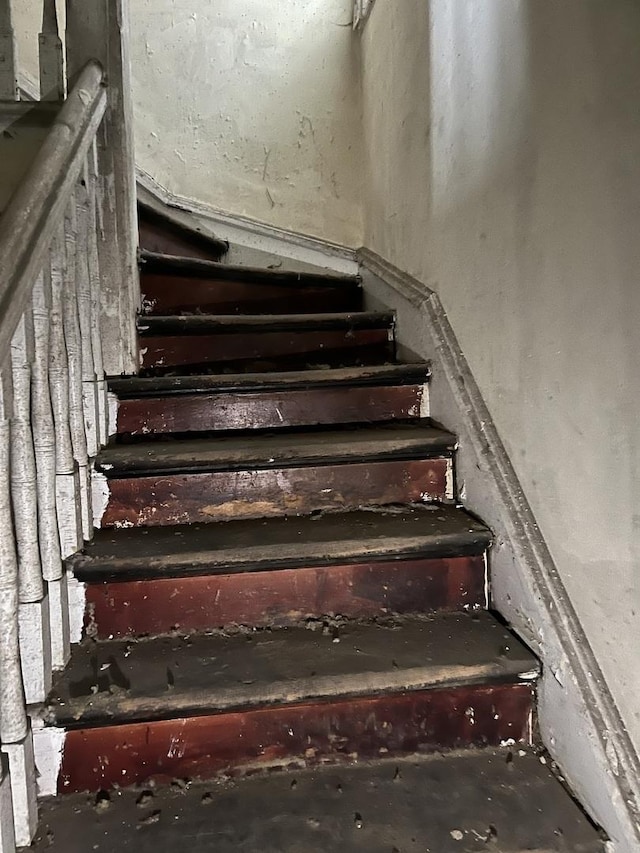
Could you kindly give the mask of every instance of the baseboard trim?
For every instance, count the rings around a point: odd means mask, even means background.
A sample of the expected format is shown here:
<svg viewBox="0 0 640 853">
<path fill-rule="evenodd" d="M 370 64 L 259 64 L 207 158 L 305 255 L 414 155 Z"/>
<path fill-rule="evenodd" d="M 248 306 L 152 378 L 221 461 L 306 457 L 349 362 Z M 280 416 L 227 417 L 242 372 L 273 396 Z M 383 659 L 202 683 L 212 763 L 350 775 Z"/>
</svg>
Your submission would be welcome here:
<svg viewBox="0 0 640 853">
<path fill-rule="evenodd" d="M 348 274 L 357 272 L 356 250 L 308 235 L 301 234 L 264 223 L 241 215 L 228 213 L 211 206 L 171 192 L 138 166 L 136 172 L 138 185 L 157 200 L 166 206 L 198 218 L 200 223 L 210 234 L 231 244 L 278 255 L 298 261 L 324 267 L 334 271 Z"/>
<path fill-rule="evenodd" d="M 483 516 L 493 529 L 497 540 L 492 553 L 495 605 L 542 659 L 544 670 L 539 692 L 541 733 L 546 744 L 593 817 L 606 829 L 612 839 L 611 849 L 620 853 L 640 849 L 640 761 L 601 670 L 488 409 L 437 293 L 366 248 L 358 251 L 365 291 L 384 301 L 384 292 L 394 292 L 405 305 L 389 305 L 398 309 L 397 339 L 434 364 L 430 398 L 434 417 L 458 433 L 460 440 L 460 482 L 465 492 L 465 504 Z"/>
</svg>

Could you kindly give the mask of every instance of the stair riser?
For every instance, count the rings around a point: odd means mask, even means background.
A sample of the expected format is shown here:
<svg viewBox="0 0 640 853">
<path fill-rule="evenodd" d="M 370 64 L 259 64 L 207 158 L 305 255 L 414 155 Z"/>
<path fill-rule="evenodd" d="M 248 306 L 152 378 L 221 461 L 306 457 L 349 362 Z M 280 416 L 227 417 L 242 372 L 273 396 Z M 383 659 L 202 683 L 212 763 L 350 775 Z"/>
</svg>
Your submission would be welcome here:
<svg viewBox="0 0 640 853">
<path fill-rule="evenodd" d="M 317 510 L 352 508 L 367 504 L 383 505 L 425 501 L 439 501 L 452 497 L 451 459 L 436 459 L 362 463 L 311 467 L 113 479 L 108 482 L 109 495 L 107 507 L 102 520 L 102 526 L 148 526 L 302 514 Z"/>
<path fill-rule="evenodd" d="M 139 783 L 231 775 L 265 767 L 363 759 L 478 745 L 497 745 L 509 738 L 516 742 L 530 742 L 533 692 L 530 684 L 498 684 L 445 689 L 317 704 L 307 704 L 147 723 L 136 723 L 67 732 L 58 786 L 59 793 L 96 790 Z"/>
<path fill-rule="evenodd" d="M 255 361 L 264 360 L 268 362 L 264 369 L 287 368 L 292 369 L 306 363 L 338 366 L 357 363 L 365 354 L 368 362 L 372 357 L 381 363 L 393 358 L 394 347 L 387 328 L 357 330 L 243 333 L 233 334 L 141 336 L 140 341 L 141 367 L 147 369 L 182 367 L 186 368 L 247 365 L 253 370 Z"/>
<path fill-rule="evenodd" d="M 272 429 L 286 427 L 391 421 L 395 419 L 419 418 L 424 410 L 423 401 L 427 396 L 424 385 L 298 390 L 284 392 L 170 395 L 165 397 L 132 399 L 119 401 L 116 431 L 121 435 L 155 435 L 220 430 Z"/>
<path fill-rule="evenodd" d="M 362 296 L 358 289 L 342 286 L 335 287 L 306 285 L 298 287 L 287 287 L 247 282 L 197 278 L 192 276 L 173 276 L 143 272 L 141 280 L 144 314 L 171 315 L 195 313 L 225 315 L 248 314 L 292 314 L 359 311 L 362 306 Z"/>
<path fill-rule="evenodd" d="M 190 240 L 186 237 L 172 232 L 168 227 L 164 227 L 158 224 L 140 220 L 139 225 L 139 245 L 142 250 L 176 256 L 186 256 L 205 260 L 218 261 L 223 253 L 212 248 L 210 249 L 198 244 L 196 240 Z"/>
<path fill-rule="evenodd" d="M 226 575 L 90 584 L 86 588 L 87 615 L 85 625 L 88 634 L 99 639 L 158 635 L 176 630 L 182 633 L 215 629 L 236 625 L 258 627 L 291 625 L 310 618 L 333 615 L 355 618 L 383 616 L 390 613 L 403 614 L 486 607 L 484 555 L 445 559 L 415 560 L 241 573 Z"/>
</svg>

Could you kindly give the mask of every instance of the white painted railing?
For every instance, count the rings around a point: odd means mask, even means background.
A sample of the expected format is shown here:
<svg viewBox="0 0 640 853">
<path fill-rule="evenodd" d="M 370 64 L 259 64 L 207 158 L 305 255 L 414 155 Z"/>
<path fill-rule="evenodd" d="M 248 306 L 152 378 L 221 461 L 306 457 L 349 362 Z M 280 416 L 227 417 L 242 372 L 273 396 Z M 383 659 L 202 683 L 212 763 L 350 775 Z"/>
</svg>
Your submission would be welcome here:
<svg viewBox="0 0 640 853">
<path fill-rule="evenodd" d="M 35 819 L 32 748 L 27 705 L 42 702 L 51 685 L 52 669 L 63 667 L 69 655 L 68 580 L 63 561 L 93 535 L 89 479 L 91 459 L 108 438 L 106 387 L 101 344 L 101 280 L 98 219 L 102 206 L 95 141 L 108 104 L 101 65 L 90 61 L 79 75 L 29 171 L 0 218 L 0 464 L 5 475 L 0 482 L 0 737 L 9 758 L 18 843 L 28 843 Z"/>
<path fill-rule="evenodd" d="M 60 103 L 60 108 L 32 164 L 0 216 L 0 473 L 0 667 L 0 853 L 9 853 L 32 842 L 37 820 L 33 729 L 38 727 L 38 709 L 50 688 L 53 671 L 64 666 L 80 630 L 68 600 L 79 590 L 65 569 L 65 559 L 92 537 L 93 523 L 90 484 L 92 461 L 109 436 L 106 375 L 137 370 L 135 319 L 139 298 L 136 258 L 135 190 L 127 48 L 126 0 L 66 0 L 66 31 L 63 45 L 58 29 L 55 0 L 43 0 L 42 30 L 38 36 L 41 99 Z M 10 0 L 0 0 L 0 101 L 15 101 L 19 96 L 17 55 Z"/>
</svg>

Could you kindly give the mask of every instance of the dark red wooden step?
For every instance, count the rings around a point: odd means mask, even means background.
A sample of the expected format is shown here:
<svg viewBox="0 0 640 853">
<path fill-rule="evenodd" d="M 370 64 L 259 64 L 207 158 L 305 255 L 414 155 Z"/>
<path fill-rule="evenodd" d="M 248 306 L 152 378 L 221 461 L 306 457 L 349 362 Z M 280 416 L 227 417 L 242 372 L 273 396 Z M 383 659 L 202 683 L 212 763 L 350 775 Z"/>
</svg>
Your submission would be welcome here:
<svg viewBox="0 0 640 853">
<path fill-rule="evenodd" d="M 142 443 L 109 447 L 98 456 L 96 468 L 108 477 L 109 498 L 102 526 L 149 526 L 285 515 L 301 515 L 317 510 L 352 508 L 370 504 L 392 504 L 453 498 L 451 454 L 455 445 L 455 437 L 441 430 L 421 425 L 364 426 L 351 430 L 334 430 L 186 441 Z"/>
<path fill-rule="evenodd" d="M 362 306 L 362 294 L 359 276 L 307 273 L 213 263 L 186 257 L 173 257 L 142 252 L 141 283 L 145 313 L 162 315 L 199 313 L 221 315 L 270 313 L 274 314 L 319 313 L 330 311 L 359 311 Z"/>
<path fill-rule="evenodd" d="M 110 383 L 110 388 L 118 394 L 117 431 L 120 436 L 154 435 L 221 430 L 258 429 L 384 421 L 425 417 L 428 401 L 426 385 L 429 375 L 429 365 L 419 364 L 307 371 L 286 373 L 231 376 L 174 377 L 118 379 Z"/>
<path fill-rule="evenodd" d="M 174 631 L 185 633 L 211 630 L 237 625 L 253 627 L 282 627 L 317 618 L 323 614 L 353 618 L 376 617 L 392 614 L 425 613 L 437 610 L 476 609 L 486 606 L 485 580 L 486 565 L 484 556 L 462 556 L 458 557 L 332 565 L 322 568 L 302 567 L 251 574 L 245 572 L 207 576 L 89 584 L 86 590 L 85 632 L 97 639 L 156 636 Z"/>
<path fill-rule="evenodd" d="M 75 648 L 69 665 L 48 700 L 46 717 L 49 724 L 68 729 L 59 789 L 71 791 L 181 776 L 206 776 L 294 760 L 314 762 L 322 760 L 479 744 L 529 740 L 532 688 L 539 667 L 531 654 L 488 614 L 439 614 L 428 619 L 403 619 L 382 624 L 352 623 L 322 630 L 285 629 L 247 634 L 90 643 Z"/>
<path fill-rule="evenodd" d="M 336 614 L 353 618 L 452 609 L 473 609 L 486 606 L 486 569 L 484 552 L 490 542 L 490 532 L 466 513 L 453 507 L 421 505 L 344 513 L 332 513 L 309 517 L 144 529 L 100 530 L 85 552 L 68 562 L 76 578 L 87 583 L 87 629 L 90 636 L 103 638 L 207 630 L 236 624 L 254 626 L 294 624 L 306 619 Z"/>
<path fill-rule="evenodd" d="M 362 312 L 352 314 L 278 315 L 247 315 L 232 317 L 206 315 L 190 316 L 147 317 L 139 322 L 141 365 L 145 370 L 164 371 L 179 368 L 191 370 L 219 368 L 243 365 L 246 370 L 262 360 L 269 371 L 273 365 L 293 369 L 301 364 L 338 366 L 357 362 L 362 358 L 373 358 L 380 362 L 394 359 L 393 314 L 380 312 Z"/>
<path fill-rule="evenodd" d="M 139 244 L 143 258 L 148 252 L 176 256 L 185 256 L 212 261 L 217 261 L 228 252 L 228 242 L 204 234 L 195 227 L 188 226 L 169 211 L 161 211 L 155 206 L 138 200 L 138 220 Z"/>
</svg>

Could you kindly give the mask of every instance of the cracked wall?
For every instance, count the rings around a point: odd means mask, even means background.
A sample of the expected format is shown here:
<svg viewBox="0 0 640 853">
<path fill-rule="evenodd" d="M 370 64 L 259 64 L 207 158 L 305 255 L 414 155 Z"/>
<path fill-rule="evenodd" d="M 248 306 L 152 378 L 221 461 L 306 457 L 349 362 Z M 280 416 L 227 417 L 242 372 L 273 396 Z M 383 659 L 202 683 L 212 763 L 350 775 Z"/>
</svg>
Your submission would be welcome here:
<svg viewBox="0 0 640 853">
<path fill-rule="evenodd" d="M 200 0 L 142 0 L 131 4 L 132 57 L 137 164 L 171 192 L 224 211 L 343 244 L 361 245 L 361 125 L 358 42 L 351 29 L 352 0 L 294 0 L 279 4 L 258 0 L 219 0 L 214 4 Z"/>
</svg>

